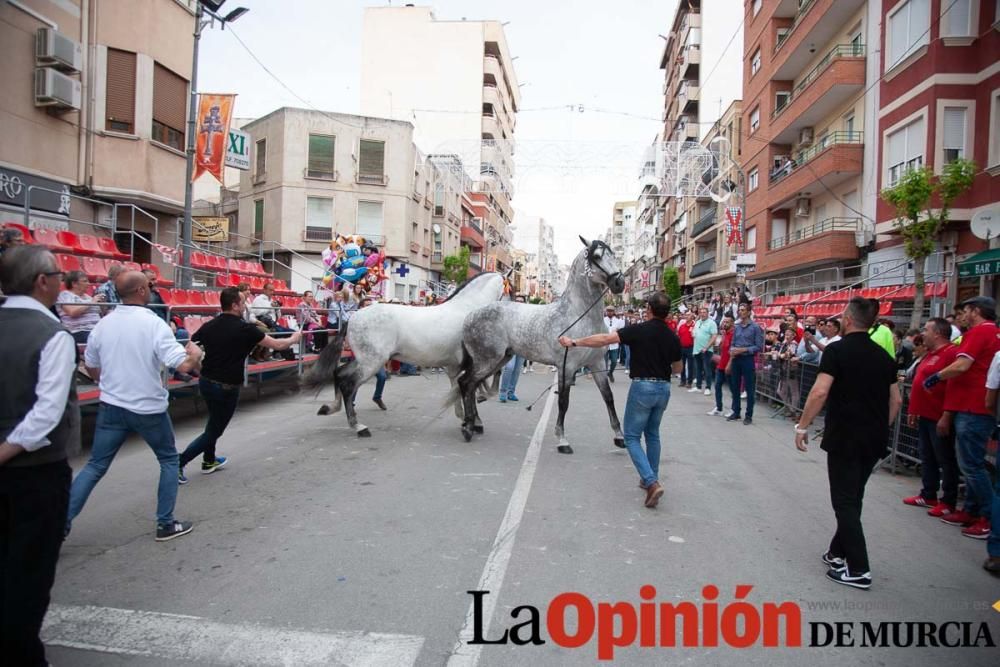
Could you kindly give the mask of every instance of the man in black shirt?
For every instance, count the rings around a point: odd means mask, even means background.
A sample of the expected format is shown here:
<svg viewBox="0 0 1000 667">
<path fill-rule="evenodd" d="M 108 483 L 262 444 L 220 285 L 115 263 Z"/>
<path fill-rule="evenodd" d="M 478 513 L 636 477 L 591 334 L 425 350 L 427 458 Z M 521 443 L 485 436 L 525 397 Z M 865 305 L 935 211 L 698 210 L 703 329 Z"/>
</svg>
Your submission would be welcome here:
<svg viewBox="0 0 1000 667">
<path fill-rule="evenodd" d="M 243 296 L 236 287 L 223 289 L 220 295 L 222 314 L 205 324 L 193 335 L 192 340 L 204 347 L 206 353 L 199 381 L 199 389 L 208 411 L 208 421 L 204 432 L 193 441 L 179 457 L 179 482 L 184 485 L 188 481 L 184 474 L 184 466 L 199 455 L 203 455 L 202 474 L 211 474 L 226 464 L 228 458 L 215 455 L 216 443 L 223 433 L 236 410 L 244 377 L 244 366 L 246 358 L 257 345 L 276 351 L 286 350 L 301 340 L 301 331 L 279 340 L 268 336 L 256 326 L 243 320 L 244 305 Z"/>
<path fill-rule="evenodd" d="M 838 583 L 864 589 L 871 587 L 871 576 L 861 518 L 862 504 L 865 486 L 875 464 L 885 455 L 889 436 L 888 427 L 895 419 L 901 405 L 895 361 L 867 335 L 878 315 L 878 301 L 856 297 L 849 302 L 842 318 L 843 338 L 825 347 L 816 381 L 807 399 L 800 421 L 795 427 L 795 445 L 801 451 L 806 451 L 807 428 L 826 402 L 825 429 L 821 448 L 827 452 L 831 500 L 837 521 L 837 529 L 823 560 L 830 568 L 825 576 Z"/>
<path fill-rule="evenodd" d="M 627 326 L 607 334 L 597 334 L 574 340 L 566 336 L 560 337 L 559 342 L 564 346 L 602 347 L 611 344 L 629 345 L 631 358 L 630 369 L 631 384 L 625 410 L 623 426 L 626 447 L 640 476 L 640 486 L 646 490 L 645 507 L 655 508 L 664 492 L 658 478 L 661 445 L 659 433 L 661 420 L 670 398 L 670 379 L 674 373 L 680 373 L 682 365 L 680 339 L 666 324 L 671 304 L 670 297 L 663 293 L 654 293 L 647 301 L 645 322 Z M 641 439 L 644 433 L 647 451 L 642 450 Z"/>
</svg>

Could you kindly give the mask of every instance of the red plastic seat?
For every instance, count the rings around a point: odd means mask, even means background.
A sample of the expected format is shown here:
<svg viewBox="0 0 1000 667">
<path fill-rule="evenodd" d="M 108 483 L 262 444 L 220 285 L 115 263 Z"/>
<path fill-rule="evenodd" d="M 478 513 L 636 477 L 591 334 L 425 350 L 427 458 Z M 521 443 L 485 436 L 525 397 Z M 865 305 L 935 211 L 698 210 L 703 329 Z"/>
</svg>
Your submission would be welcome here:
<svg viewBox="0 0 1000 667">
<path fill-rule="evenodd" d="M 206 304 L 213 307 L 220 307 L 220 291 L 208 290 L 204 292 Z"/>
<path fill-rule="evenodd" d="M 81 252 L 85 252 L 89 254 L 104 257 L 110 256 L 108 254 L 100 245 L 97 237 L 87 234 L 79 234 L 77 238 Z"/>
<path fill-rule="evenodd" d="M 184 327 L 191 336 L 210 318 L 206 318 L 196 315 L 184 316 L 183 324 L 184 322 Z"/>
<path fill-rule="evenodd" d="M 269 275 L 264 269 L 261 263 L 257 262 L 248 262 L 250 265 L 250 267 L 255 274 L 264 276 Z"/>
<path fill-rule="evenodd" d="M 150 270 L 156 275 L 155 282 L 158 287 L 171 287 L 174 285 L 174 281 L 163 277 L 157 265 L 145 263 L 141 265 L 143 270 Z"/>
<path fill-rule="evenodd" d="M 129 260 L 130 256 L 126 253 L 120 251 L 115 242 L 114 239 L 107 237 L 98 237 L 97 240 L 99 246 L 105 254 L 119 260 Z"/>
<path fill-rule="evenodd" d="M 141 265 L 136 262 L 127 261 L 122 263 L 122 264 L 126 271 L 141 271 L 142 269 Z"/>
<path fill-rule="evenodd" d="M 188 304 L 194 306 L 202 306 L 206 305 L 205 301 L 204 292 L 200 290 L 187 290 L 188 300 Z"/>
<path fill-rule="evenodd" d="M 255 291 L 261 291 L 265 283 L 264 279 L 260 277 L 246 276 L 246 280 L 250 283 L 251 288 Z"/>
<path fill-rule="evenodd" d="M 105 259 L 97 257 L 83 257 L 80 262 L 82 269 L 87 275 L 92 282 L 103 282 L 107 280 L 107 268 Z"/>
<path fill-rule="evenodd" d="M 17 229 L 21 231 L 25 244 L 32 244 L 36 242 L 32 235 L 31 231 L 25 226 L 21 224 L 8 222 L 3 224 L 2 227 Z"/>
<path fill-rule="evenodd" d="M 235 273 L 241 272 L 241 268 L 238 260 L 231 258 L 227 260 L 227 267 L 228 271 Z"/>
<path fill-rule="evenodd" d="M 188 301 L 188 294 L 187 290 L 181 289 L 173 289 L 172 292 L 172 301 L 171 305 L 176 306 L 182 306 L 187 305 Z"/>
<path fill-rule="evenodd" d="M 78 235 L 72 232 L 66 231 L 57 232 L 57 238 L 62 244 L 71 248 L 74 254 L 83 255 L 92 255 L 94 254 L 93 250 L 86 248 L 82 246 Z"/>
<path fill-rule="evenodd" d="M 164 303 L 169 306 L 175 305 L 174 291 L 168 288 L 163 288 L 158 290 L 159 293 Z"/>
<path fill-rule="evenodd" d="M 881 302 L 879 310 L 879 316 L 888 316 L 892 314 L 893 310 L 893 303 L 889 300 Z"/>
<path fill-rule="evenodd" d="M 61 242 L 58 237 L 58 232 L 45 228 L 39 228 L 34 230 L 34 238 L 37 243 L 44 245 L 54 252 L 67 253 L 73 253 L 73 248 Z"/>
<path fill-rule="evenodd" d="M 70 254 L 56 253 L 55 256 L 59 269 L 64 272 L 77 271 L 81 271 L 82 269 L 79 258 Z"/>
</svg>

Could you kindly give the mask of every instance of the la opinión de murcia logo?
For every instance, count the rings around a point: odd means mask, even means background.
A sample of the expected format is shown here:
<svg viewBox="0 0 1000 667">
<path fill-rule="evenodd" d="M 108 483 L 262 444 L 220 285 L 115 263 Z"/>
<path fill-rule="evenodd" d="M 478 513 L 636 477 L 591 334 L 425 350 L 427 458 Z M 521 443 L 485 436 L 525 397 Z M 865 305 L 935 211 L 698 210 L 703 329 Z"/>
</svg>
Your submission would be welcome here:
<svg viewBox="0 0 1000 667">
<path fill-rule="evenodd" d="M 709 584 L 702 588 L 702 602 L 656 602 L 657 590 L 649 584 L 639 588 L 640 601 L 594 602 L 581 592 L 563 592 L 550 600 L 543 619 L 540 610 L 532 605 L 515 606 L 510 613 L 511 621 L 517 621 L 492 638 L 484 636 L 483 601 L 489 590 L 467 590 L 473 597 L 473 636 L 469 645 L 513 644 L 518 645 L 542 645 L 550 641 L 560 647 L 578 649 L 595 640 L 598 660 L 613 660 L 615 649 L 636 646 L 643 648 L 712 648 L 724 646 L 733 648 L 836 647 L 883 648 L 894 647 L 996 647 L 988 623 L 901 621 L 879 622 L 808 622 L 808 643 L 804 645 L 803 620 L 800 605 L 794 601 L 753 603 L 747 600 L 753 589 L 753 585 L 736 585 L 732 600 L 719 602 L 719 587 Z"/>
<path fill-rule="evenodd" d="M 10 176 L 6 173 L 0 172 L 0 192 L 1 190 L 8 199 L 15 199 L 20 195 L 23 189 L 23 184 L 21 180 L 18 176 Z"/>
</svg>

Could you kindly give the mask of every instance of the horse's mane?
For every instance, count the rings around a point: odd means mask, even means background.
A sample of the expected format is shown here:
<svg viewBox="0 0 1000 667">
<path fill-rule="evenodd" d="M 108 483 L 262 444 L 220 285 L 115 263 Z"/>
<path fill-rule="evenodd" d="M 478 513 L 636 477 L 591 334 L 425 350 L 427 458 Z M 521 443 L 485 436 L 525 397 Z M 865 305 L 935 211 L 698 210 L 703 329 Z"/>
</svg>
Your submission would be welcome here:
<svg viewBox="0 0 1000 667">
<path fill-rule="evenodd" d="M 464 281 L 458 286 L 456 290 L 449 295 L 442 303 L 446 303 L 450 301 L 454 298 L 464 289 L 470 284 L 479 279 L 485 276 L 494 275 L 494 272 L 483 272 Z"/>
</svg>

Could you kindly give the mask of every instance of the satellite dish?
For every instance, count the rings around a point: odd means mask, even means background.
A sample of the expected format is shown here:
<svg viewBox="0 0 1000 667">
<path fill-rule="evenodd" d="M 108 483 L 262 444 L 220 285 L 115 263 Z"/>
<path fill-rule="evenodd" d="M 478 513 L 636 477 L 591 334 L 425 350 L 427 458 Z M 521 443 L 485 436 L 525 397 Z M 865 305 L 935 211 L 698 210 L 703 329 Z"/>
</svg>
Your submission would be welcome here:
<svg viewBox="0 0 1000 667">
<path fill-rule="evenodd" d="M 978 211 L 972 218 L 970 222 L 971 231 L 977 238 L 988 240 L 995 238 L 1000 237 L 1000 208 L 988 208 Z"/>
<path fill-rule="evenodd" d="M 432 226 L 433 233 L 436 234 L 440 234 L 441 230 L 440 224 L 434 223 Z"/>
</svg>

